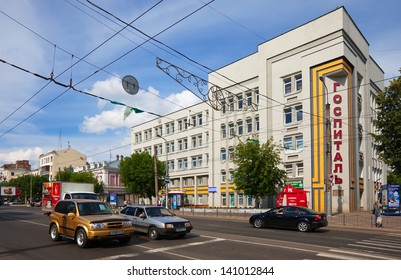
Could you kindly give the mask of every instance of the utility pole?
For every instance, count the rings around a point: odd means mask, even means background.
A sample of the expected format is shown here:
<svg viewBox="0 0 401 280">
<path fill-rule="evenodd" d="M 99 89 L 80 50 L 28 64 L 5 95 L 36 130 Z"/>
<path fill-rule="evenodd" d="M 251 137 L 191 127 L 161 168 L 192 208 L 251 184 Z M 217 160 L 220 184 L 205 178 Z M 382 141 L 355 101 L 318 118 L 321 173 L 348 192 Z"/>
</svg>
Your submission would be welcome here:
<svg viewBox="0 0 401 280">
<path fill-rule="evenodd" d="M 158 180 L 157 163 L 157 147 L 158 146 L 154 145 L 154 171 L 155 187 L 155 194 L 156 204 L 157 206 L 158 198 Z"/>
<path fill-rule="evenodd" d="M 326 92 L 325 118 L 325 146 L 326 144 L 325 150 L 326 154 L 325 173 L 325 211 L 328 216 L 332 216 L 332 198 L 331 187 L 333 178 L 332 169 L 332 141 L 331 130 L 330 109 L 330 105 L 328 93 L 328 89 L 325 83 L 325 80 L 323 76 L 319 78 L 323 85 Z"/>
</svg>

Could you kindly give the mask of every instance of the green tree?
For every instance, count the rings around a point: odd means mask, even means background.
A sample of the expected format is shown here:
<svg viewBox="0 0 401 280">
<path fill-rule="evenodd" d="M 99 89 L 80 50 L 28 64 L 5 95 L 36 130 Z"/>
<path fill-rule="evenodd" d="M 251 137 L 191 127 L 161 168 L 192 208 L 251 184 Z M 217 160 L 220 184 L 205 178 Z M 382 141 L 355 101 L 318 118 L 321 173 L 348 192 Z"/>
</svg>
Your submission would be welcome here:
<svg viewBox="0 0 401 280">
<path fill-rule="evenodd" d="M 154 158 L 150 154 L 146 152 L 140 153 L 134 153 L 129 157 L 125 157 L 120 163 L 120 172 L 121 180 L 124 185 L 127 192 L 137 194 L 144 197 L 148 197 L 150 199 L 155 196 L 155 187 L 154 164 Z M 162 178 L 165 174 L 165 163 L 157 160 L 158 185 L 160 189 L 164 184 Z"/>
<path fill-rule="evenodd" d="M 281 162 L 278 146 L 273 143 L 273 139 L 271 137 L 266 143 L 261 144 L 257 141 L 248 141 L 244 143 L 242 142 L 235 147 L 234 156 L 234 162 L 237 166 L 233 173 L 233 181 L 238 191 L 243 191 L 245 195 L 248 195 L 258 199 L 265 196 L 271 196 L 277 194 L 277 189 L 284 186 L 286 176 L 286 172 L 278 167 Z"/>
<path fill-rule="evenodd" d="M 91 183 L 94 185 L 95 193 L 100 194 L 102 195 L 104 192 L 104 183 L 102 182 L 100 182 L 96 179 L 91 171 L 82 171 L 80 172 L 76 172 L 71 174 L 69 181 L 69 182 L 86 183 Z"/>
<path fill-rule="evenodd" d="M 389 171 L 388 174 L 387 179 L 387 183 L 390 184 L 401 185 L 401 176 L 396 174 L 392 171 Z"/>
<path fill-rule="evenodd" d="M 32 199 L 41 198 L 42 194 L 42 187 L 43 183 L 48 181 L 48 176 L 42 175 L 41 176 L 37 175 L 24 175 L 16 178 L 10 179 L 7 183 L 8 186 L 16 186 L 20 188 L 22 193 L 21 194 L 21 195 L 23 199 L 28 198 L 26 199 L 30 198 L 31 190 L 31 185 L 32 187 Z"/>
<path fill-rule="evenodd" d="M 377 117 L 373 122 L 378 132 L 372 135 L 374 139 L 380 159 L 393 169 L 394 174 L 400 177 L 401 173 L 401 95 L 401 77 L 398 78 L 390 82 L 389 86 L 385 88 L 384 92 L 379 92 L 376 97 L 377 111 Z"/>
</svg>

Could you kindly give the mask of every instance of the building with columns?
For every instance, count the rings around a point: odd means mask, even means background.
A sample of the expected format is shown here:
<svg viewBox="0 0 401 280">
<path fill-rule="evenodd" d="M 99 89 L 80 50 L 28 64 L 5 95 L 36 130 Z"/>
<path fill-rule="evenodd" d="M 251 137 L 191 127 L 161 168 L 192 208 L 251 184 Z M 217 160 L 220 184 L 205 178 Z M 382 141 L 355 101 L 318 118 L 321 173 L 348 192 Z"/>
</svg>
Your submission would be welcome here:
<svg viewBox="0 0 401 280">
<path fill-rule="evenodd" d="M 182 193 L 187 204 L 220 207 L 255 207 L 255 200 L 236 191 L 230 175 L 235 168 L 232 159 L 235 146 L 240 142 L 252 138 L 264 144 L 271 136 L 281 148 L 282 168 L 286 170 L 289 183 L 308 192 L 309 208 L 332 213 L 370 210 L 375 198 L 375 186 L 378 182 L 386 184 L 387 168 L 378 158 L 376 148 L 370 135 L 375 129 L 372 122 L 376 117 L 375 94 L 384 88 L 384 72 L 370 55 L 368 42 L 344 7 L 340 7 L 257 46 L 257 51 L 209 74 L 209 97 L 207 101 L 139 125 L 132 128 L 132 152 L 148 151 L 168 163 L 171 182 L 168 190 Z"/>
</svg>

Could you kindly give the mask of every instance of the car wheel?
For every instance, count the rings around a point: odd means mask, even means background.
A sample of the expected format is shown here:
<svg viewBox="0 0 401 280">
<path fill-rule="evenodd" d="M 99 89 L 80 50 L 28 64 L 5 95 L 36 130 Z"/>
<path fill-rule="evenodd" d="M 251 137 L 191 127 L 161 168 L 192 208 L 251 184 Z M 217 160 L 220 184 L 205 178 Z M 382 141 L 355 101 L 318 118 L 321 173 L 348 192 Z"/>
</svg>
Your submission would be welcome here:
<svg viewBox="0 0 401 280">
<path fill-rule="evenodd" d="M 82 229 L 82 228 L 78 230 L 76 234 L 76 242 L 79 247 L 83 248 L 87 247 L 88 243 L 87 235 L 84 229 Z"/>
<path fill-rule="evenodd" d="M 50 234 L 51 238 L 53 241 L 57 241 L 61 240 L 61 237 L 58 231 L 56 224 L 52 224 L 50 227 Z"/>
<path fill-rule="evenodd" d="M 264 223 L 262 219 L 258 218 L 254 220 L 253 224 L 255 228 L 260 228 L 264 227 Z"/>
<path fill-rule="evenodd" d="M 119 239 L 119 242 L 122 244 L 126 244 L 130 241 L 131 237 L 129 235 L 128 237 L 124 237 Z"/>
<path fill-rule="evenodd" d="M 297 225 L 298 230 L 302 232 L 306 232 L 310 230 L 310 228 L 309 224 L 305 221 L 300 221 Z"/>
<path fill-rule="evenodd" d="M 155 240 L 159 238 L 159 234 L 156 228 L 155 227 L 151 227 L 149 230 L 148 234 L 150 238 L 150 239 Z"/>
</svg>

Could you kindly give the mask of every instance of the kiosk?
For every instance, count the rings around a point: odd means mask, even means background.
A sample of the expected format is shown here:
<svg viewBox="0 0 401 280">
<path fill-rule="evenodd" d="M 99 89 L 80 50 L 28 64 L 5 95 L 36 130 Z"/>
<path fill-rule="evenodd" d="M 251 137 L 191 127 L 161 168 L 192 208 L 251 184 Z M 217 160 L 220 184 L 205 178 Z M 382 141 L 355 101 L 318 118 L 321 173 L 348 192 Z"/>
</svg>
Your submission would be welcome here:
<svg viewBox="0 0 401 280">
<path fill-rule="evenodd" d="M 388 216 L 400 216 L 401 214 L 400 201 L 400 185 L 395 185 L 387 184 L 381 186 L 381 190 L 379 194 L 379 200 L 381 200 L 382 208 L 382 214 Z"/>
</svg>

